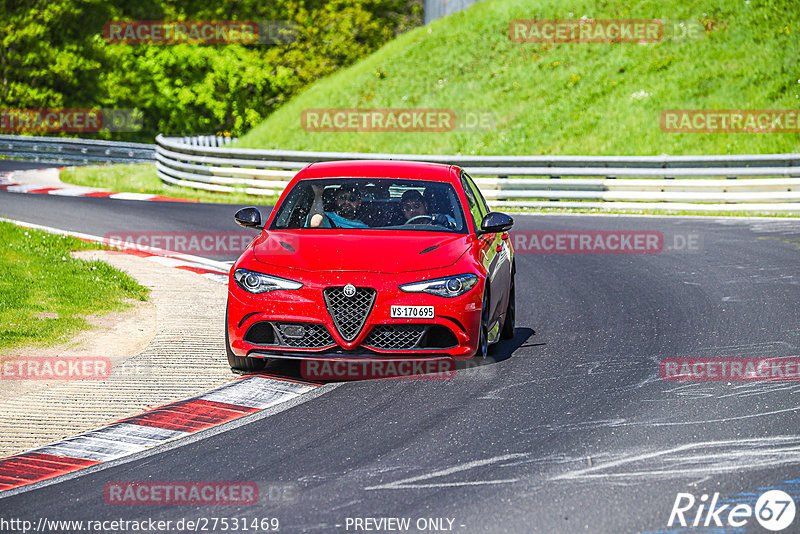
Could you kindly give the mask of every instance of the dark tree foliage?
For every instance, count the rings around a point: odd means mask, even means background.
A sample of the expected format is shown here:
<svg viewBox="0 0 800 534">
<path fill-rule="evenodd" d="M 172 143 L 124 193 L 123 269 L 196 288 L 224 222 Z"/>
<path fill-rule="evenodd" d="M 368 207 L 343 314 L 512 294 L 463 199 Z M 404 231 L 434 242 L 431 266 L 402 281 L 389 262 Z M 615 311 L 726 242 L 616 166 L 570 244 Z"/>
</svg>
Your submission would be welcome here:
<svg viewBox="0 0 800 534">
<path fill-rule="evenodd" d="M 31 108 L 92 108 L 136 110 L 141 117 L 142 129 L 135 133 L 103 132 L 97 136 L 131 140 L 151 141 L 156 132 L 178 135 L 223 132 L 238 136 L 263 120 L 267 115 L 310 83 L 360 59 L 399 34 L 421 23 L 421 0 L 218 0 L 212 3 L 207 0 L 112 0 L 0 0 L 0 109 Z M 103 35 L 104 23 L 115 20 L 200 20 L 289 21 L 293 29 L 287 42 L 276 44 L 236 44 L 214 45 L 182 44 L 123 44 L 106 42 Z"/>
</svg>

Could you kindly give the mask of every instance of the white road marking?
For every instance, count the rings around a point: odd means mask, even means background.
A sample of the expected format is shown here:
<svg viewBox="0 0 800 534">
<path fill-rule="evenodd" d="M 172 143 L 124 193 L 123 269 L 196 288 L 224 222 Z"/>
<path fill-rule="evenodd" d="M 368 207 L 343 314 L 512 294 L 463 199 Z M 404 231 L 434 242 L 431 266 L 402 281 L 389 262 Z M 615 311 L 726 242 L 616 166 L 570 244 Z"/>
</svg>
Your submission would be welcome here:
<svg viewBox="0 0 800 534">
<path fill-rule="evenodd" d="M 413 477 L 402 479 L 391 483 L 367 487 L 363 489 L 367 490 L 390 489 L 405 489 L 468 486 L 513 483 L 520 479 L 500 479 L 456 482 L 417 484 L 414 482 L 445 476 L 483 466 L 495 464 L 506 460 L 524 457 L 528 457 L 528 453 L 514 453 L 481 460 L 476 460 L 452 467 Z"/>
<path fill-rule="evenodd" d="M 800 463 L 800 436 L 774 436 L 765 438 L 711 441 L 686 444 L 672 448 L 648 453 L 631 455 L 592 467 L 570 471 L 553 477 L 549 480 L 569 480 L 618 479 L 629 481 L 639 478 L 672 478 L 686 476 L 710 475 L 779 466 Z M 645 469 L 637 470 L 633 463 L 647 461 Z M 621 472 L 608 472 L 612 469 L 629 465 L 629 468 Z"/>
</svg>

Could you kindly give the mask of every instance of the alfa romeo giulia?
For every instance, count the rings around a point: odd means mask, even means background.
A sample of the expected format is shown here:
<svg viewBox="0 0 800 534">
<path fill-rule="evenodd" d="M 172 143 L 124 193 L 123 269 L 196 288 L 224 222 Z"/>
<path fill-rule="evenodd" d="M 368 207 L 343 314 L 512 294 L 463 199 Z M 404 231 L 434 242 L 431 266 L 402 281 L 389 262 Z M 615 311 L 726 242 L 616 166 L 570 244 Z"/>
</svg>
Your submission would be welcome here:
<svg viewBox="0 0 800 534">
<path fill-rule="evenodd" d="M 261 231 L 234 264 L 230 272 L 225 332 L 228 360 L 233 370 L 258 371 L 272 358 L 311 359 L 469 358 L 486 356 L 489 345 L 501 339 L 513 337 L 515 320 L 515 264 L 509 231 L 514 221 L 509 215 L 490 211 L 479 189 L 463 169 L 453 165 L 400 161 L 342 161 L 311 164 L 300 171 L 290 182 L 264 224 L 256 207 L 241 208 L 234 217 L 238 225 Z"/>
</svg>

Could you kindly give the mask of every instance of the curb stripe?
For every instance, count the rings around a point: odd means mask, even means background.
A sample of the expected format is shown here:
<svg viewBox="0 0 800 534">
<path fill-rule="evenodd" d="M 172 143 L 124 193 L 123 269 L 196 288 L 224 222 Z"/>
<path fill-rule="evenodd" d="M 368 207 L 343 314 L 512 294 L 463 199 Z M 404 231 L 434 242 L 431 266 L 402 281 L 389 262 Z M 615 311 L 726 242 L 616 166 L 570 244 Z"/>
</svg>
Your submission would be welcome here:
<svg viewBox="0 0 800 534">
<path fill-rule="evenodd" d="M 211 401 L 222 401 L 259 410 L 268 408 L 283 401 L 286 394 L 297 396 L 310 391 L 322 384 L 292 382 L 285 380 L 263 377 L 261 381 L 241 381 L 227 384 L 200 398 Z"/>
<path fill-rule="evenodd" d="M 47 187 L 43 188 L 35 184 L 9 183 L 1 183 L 0 190 L 5 190 L 11 193 L 40 194 L 45 194 L 59 196 L 109 198 L 117 200 L 152 201 L 163 202 L 182 202 L 197 203 L 201 200 L 165 196 L 163 195 L 141 193 L 125 192 L 115 192 L 95 191 L 88 188 L 82 187 L 53 188 Z"/>
<path fill-rule="evenodd" d="M 45 193 L 56 190 L 56 188 L 46 188 L 42 189 L 38 189 L 30 191 L 28 192 L 30 193 L 34 193 L 38 194 Z"/>
<path fill-rule="evenodd" d="M 9 184 L 5 187 L 6 191 L 14 193 L 27 193 L 27 192 L 41 187 L 37 185 L 33 184 L 23 184 L 13 183 Z"/>
<path fill-rule="evenodd" d="M 115 199 L 126 200 L 133 200 L 148 201 L 152 200 L 155 195 L 151 194 L 144 193 L 128 192 L 117 192 L 112 194 L 109 198 Z"/>
<path fill-rule="evenodd" d="M 95 430 L 14 456 L 0 460 L 0 492 L 51 479 L 108 461 L 125 457 L 261 411 L 296 398 L 317 388 L 320 384 L 263 375 L 248 375 L 187 399 L 168 404 Z"/>
<path fill-rule="evenodd" d="M 177 202 L 184 202 L 197 203 L 201 201 L 196 199 L 178 198 L 159 195 L 155 195 L 149 200 L 154 201 Z"/>
<path fill-rule="evenodd" d="M 29 452 L 5 460 L 0 463 L 0 483 L 8 489 L 55 477 L 82 469 L 99 463 L 91 460 L 72 458 L 66 458 L 48 454 Z"/>
<path fill-rule="evenodd" d="M 159 408 L 138 416 L 120 422 L 130 422 L 138 425 L 149 426 L 191 433 L 207 428 L 215 426 L 251 413 L 257 410 L 246 407 L 239 407 L 229 404 L 199 399 L 181 401 Z"/>
<path fill-rule="evenodd" d="M 139 257 L 143 257 L 148 258 L 155 255 L 152 253 L 141 250 L 130 248 L 132 249 L 126 249 L 109 251 L 110 254 L 122 254 L 131 255 Z M 88 241 L 90 242 L 92 241 L 84 238 L 84 241 Z"/>
<path fill-rule="evenodd" d="M 194 267 L 185 265 L 179 265 L 173 267 L 184 270 L 192 272 L 198 274 L 217 274 L 222 275 L 219 271 L 210 270 L 210 269 Z"/>
<path fill-rule="evenodd" d="M 38 478 L 44 474 L 55 472 L 60 472 L 65 469 L 69 470 L 82 467 L 82 464 L 77 464 L 73 461 L 59 462 L 58 460 L 63 458 L 58 456 L 41 453 L 37 453 L 32 457 L 21 456 L 14 465 L 18 470 L 12 474 L 4 477 L 9 480 L 25 480 L 34 478 Z M 82 460 L 85 462 L 91 462 L 91 460 Z"/>
<path fill-rule="evenodd" d="M 224 285 L 228 285 L 228 279 L 227 275 L 215 272 L 211 272 L 200 275 L 211 280 L 218 283 L 222 283 Z"/>
<path fill-rule="evenodd" d="M 140 425 L 124 423 L 116 423 L 105 427 L 63 440 L 35 450 L 66 457 L 79 458 L 101 462 L 123 457 L 146 449 L 166 441 L 185 436 L 187 433 L 168 429 L 147 427 Z"/>
<path fill-rule="evenodd" d="M 93 190 L 88 188 L 79 188 L 54 188 L 47 192 L 48 195 L 58 196 L 73 197 L 78 197 L 83 196 L 89 193 L 93 192 Z M 27 193 L 35 193 L 35 191 L 27 191 Z"/>
</svg>

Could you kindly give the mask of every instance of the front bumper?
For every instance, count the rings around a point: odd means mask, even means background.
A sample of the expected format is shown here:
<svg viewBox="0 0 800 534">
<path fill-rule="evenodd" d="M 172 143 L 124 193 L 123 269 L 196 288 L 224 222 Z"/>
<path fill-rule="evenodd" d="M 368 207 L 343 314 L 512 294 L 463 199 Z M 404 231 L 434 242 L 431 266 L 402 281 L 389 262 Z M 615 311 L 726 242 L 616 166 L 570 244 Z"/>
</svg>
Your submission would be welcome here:
<svg viewBox="0 0 800 534">
<path fill-rule="evenodd" d="M 462 359 L 471 357 L 476 351 L 480 320 L 483 286 L 482 281 L 465 294 L 454 298 L 447 298 L 421 293 L 404 293 L 397 288 L 402 284 L 454 274 L 452 269 L 435 271 L 395 274 L 340 272 L 313 273 L 313 282 L 308 272 L 300 278 L 295 271 L 269 269 L 267 273 L 303 282 L 303 287 L 297 290 L 279 290 L 261 294 L 251 294 L 241 289 L 231 278 L 229 282 L 228 329 L 231 351 L 238 356 L 281 358 L 348 359 L 401 357 L 405 359 L 447 357 Z M 341 335 L 326 305 L 323 290 L 349 284 L 376 289 L 375 300 L 358 335 L 349 342 Z M 391 305 L 418 306 L 434 306 L 435 317 L 428 319 L 409 319 L 391 318 Z M 264 272 L 266 265 L 239 266 Z M 418 335 L 417 344 L 408 345 Z"/>
</svg>

